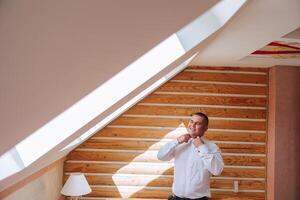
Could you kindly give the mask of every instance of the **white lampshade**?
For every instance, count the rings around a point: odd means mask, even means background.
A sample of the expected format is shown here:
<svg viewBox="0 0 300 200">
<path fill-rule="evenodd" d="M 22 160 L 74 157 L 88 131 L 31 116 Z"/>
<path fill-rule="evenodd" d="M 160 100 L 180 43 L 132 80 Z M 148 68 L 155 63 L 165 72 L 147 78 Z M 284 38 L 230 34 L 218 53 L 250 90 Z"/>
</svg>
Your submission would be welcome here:
<svg viewBox="0 0 300 200">
<path fill-rule="evenodd" d="M 79 196 L 87 194 L 91 192 L 92 191 L 85 177 L 82 173 L 72 173 L 67 180 L 63 187 L 61 191 L 62 194 L 66 196 Z"/>
</svg>

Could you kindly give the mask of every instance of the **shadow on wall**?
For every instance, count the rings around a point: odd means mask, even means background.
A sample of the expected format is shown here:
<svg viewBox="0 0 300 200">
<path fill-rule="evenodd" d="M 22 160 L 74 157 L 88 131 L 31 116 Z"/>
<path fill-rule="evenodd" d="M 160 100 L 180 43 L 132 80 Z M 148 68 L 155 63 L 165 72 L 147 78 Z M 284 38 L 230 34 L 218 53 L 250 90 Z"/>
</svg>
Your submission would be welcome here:
<svg viewBox="0 0 300 200">
<path fill-rule="evenodd" d="M 150 145 L 148 149 L 138 156 L 133 159 L 130 163 L 119 170 L 113 175 L 113 179 L 120 192 L 122 197 L 141 198 L 160 198 L 163 196 L 165 199 L 171 192 L 170 188 L 173 180 L 173 161 L 167 162 L 162 162 L 157 160 L 157 151 L 167 142 L 171 139 L 175 139 L 180 135 L 187 133 L 184 123 L 181 123 L 175 130 L 171 131 L 166 134 L 157 142 L 149 142 L 147 146 Z M 135 176 L 127 177 L 125 183 L 127 185 L 131 185 L 135 186 L 128 194 L 128 189 L 124 188 L 118 188 L 124 183 L 121 177 L 120 180 L 118 175 L 122 173 L 123 168 L 134 168 L 135 161 L 138 162 L 146 162 L 144 168 L 148 168 L 147 174 L 142 174 Z M 154 187 L 158 187 L 157 189 Z"/>
</svg>

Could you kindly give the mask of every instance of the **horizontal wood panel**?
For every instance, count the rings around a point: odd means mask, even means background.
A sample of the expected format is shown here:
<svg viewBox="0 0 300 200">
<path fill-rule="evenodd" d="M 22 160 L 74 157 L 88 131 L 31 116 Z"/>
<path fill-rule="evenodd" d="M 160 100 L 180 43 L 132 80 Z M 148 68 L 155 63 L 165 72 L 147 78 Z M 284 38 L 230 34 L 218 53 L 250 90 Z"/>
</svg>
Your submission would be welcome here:
<svg viewBox="0 0 300 200">
<path fill-rule="evenodd" d="M 159 177 L 139 176 L 109 175 L 99 176 L 95 176 L 85 175 L 90 185 L 105 185 L 116 186 L 114 185 L 121 186 L 140 186 L 163 187 L 172 187 L 173 177 L 165 177 L 157 176 Z M 264 190 L 265 185 L 265 181 L 253 180 L 237 180 L 239 189 L 244 190 Z M 234 189 L 234 181 L 232 180 L 213 179 L 210 183 L 210 188 L 223 189 Z M 64 179 L 64 183 L 69 176 L 65 174 Z"/>
<path fill-rule="evenodd" d="M 238 181 L 239 189 L 242 190 L 264 190 L 265 188 L 265 181 L 249 180 L 240 180 Z"/>
<path fill-rule="evenodd" d="M 69 154 L 67 158 L 70 160 L 91 160 L 95 161 L 99 160 L 104 161 L 109 161 L 130 162 L 134 162 L 132 161 L 139 162 L 161 162 L 163 161 L 159 161 L 156 157 L 156 153 L 154 152 L 136 153 L 138 152 L 96 152 L 78 151 L 74 151 Z"/>
<path fill-rule="evenodd" d="M 149 141 L 129 140 L 99 140 L 89 139 L 89 140 L 82 144 L 79 148 L 89 148 L 108 149 L 117 149 L 121 150 L 125 149 L 132 150 L 158 150 L 163 145 L 167 143 L 165 142 L 155 142 Z"/>
<path fill-rule="evenodd" d="M 265 178 L 265 169 L 253 169 L 241 168 L 237 168 L 225 167 L 223 170 L 221 175 L 219 176 L 226 177 L 233 177 L 250 178 Z"/>
<path fill-rule="evenodd" d="M 91 151 L 73 151 L 68 155 L 67 159 L 70 160 L 90 160 L 95 161 L 99 160 L 104 161 L 108 161 L 131 162 L 162 162 L 157 159 L 157 152 L 153 152 L 151 151 L 142 153 L 132 152 L 111 152 L 107 151 L 103 152 L 101 151 L 97 152 Z M 265 164 L 265 157 L 255 156 L 231 156 L 223 155 L 223 158 L 225 165 L 229 165 L 250 166 L 264 166 Z"/>
<path fill-rule="evenodd" d="M 157 165 L 152 165 L 154 164 L 149 165 L 133 164 L 134 163 L 128 164 L 124 164 L 102 163 L 65 163 L 64 170 L 66 172 L 76 172 L 80 171 L 86 173 L 117 173 L 124 174 L 157 175 L 173 175 L 173 167 L 168 167 Z M 225 167 L 221 175 L 219 176 L 226 177 L 230 177 L 253 178 L 265 178 L 265 169 L 257 168 L 258 169 L 239 168 L 235 168 Z"/>
<path fill-rule="evenodd" d="M 90 139 L 85 142 L 85 143 L 81 144 L 79 148 L 105 149 L 131 150 L 159 150 L 162 146 L 166 144 L 166 142 L 141 141 L 139 140 L 118 140 L 116 139 L 112 140 Z M 244 153 L 261 154 L 265 153 L 265 146 L 263 145 L 251 144 L 236 144 L 218 143 L 219 148 L 221 149 L 223 153 Z"/>
<path fill-rule="evenodd" d="M 148 129 L 144 129 L 136 128 L 138 129 L 132 128 L 118 128 L 106 127 L 95 134 L 94 137 L 112 137 L 133 138 L 137 138 L 156 139 L 160 139 L 166 137 L 168 133 L 172 131 L 173 130 L 166 130 Z M 171 136 L 167 138 L 174 138 L 174 136 Z"/>
<path fill-rule="evenodd" d="M 250 133 L 242 132 L 244 133 L 234 132 L 217 132 L 209 131 L 205 133 L 205 137 L 209 139 L 210 140 L 226 141 L 230 141 L 249 142 L 265 142 L 266 140 L 266 134 L 256 133 Z"/>
<path fill-rule="evenodd" d="M 102 163 L 65 163 L 64 170 L 66 172 L 76 172 L 81 171 L 85 173 L 114 173 L 131 174 L 135 174 L 156 175 L 173 175 L 173 167 L 163 167 L 159 165 L 152 165 L 154 164 L 149 165 L 133 164 L 134 163 L 128 164 L 124 164 Z"/>
<path fill-rule="evenodd" d="M 179 104 L 188 104 L 197 105 L 201 104 L 206 105 L 212 105 L 233 106 L 240 106 L 261 107 L 265 107 L 266 105 L 266 98 L 252 97 L 236 97 L 214 96 L 209 96 L 205 95 L 201 96 L 191 95 L 181 95 L 175 94 L 177 95 L 163 94 L 152 94 L 142 100 L 141 102 L 144 103 L 158 103 Z"/>
<path fill-rule="evenodd" d="M 178 127 L 183 125 L 184 123 L 187 127 L 189 119 L 171 118 L 156 118 L 136 117 L 119 117 L 110 124 L 113 125 L 118 125 L 139 126 L 148 126 L 169 127 Z M 264 131 L 266 128 L 266 122 L 262 122 L 258 121 L 259 122 L 251 121 L 244 121 L 222 120 L 210 120 L 209 124 L 209 128 L 214 129 L 230 129 L 243 130 L 241 129 L 250 130 L 259 130 Z"/>
<path fill-rule="evenodd" d="M 210 117 L 219 117 L 240 118 L 263 119 L 267 118 L 266 117 L 266 110 L 251 109 L 247 109 L 225 108 L 221 108 L 189 107 L 164 106 L 153 106 L 155 105 L 147 106 L 141 105 L 137 105 L 132 108 L 128 110 L 125 114 L 132 114 L 149 115 L 153 115 L 176 116 L 189 116 L 193 113 L 199 112 L 203 112 L 204 113 Z"/>
<path fill-rule="evenodd" d="M 265 161 L 266 161 L 265 157 L 251 156 L 228 156 L 224 155 L 222 156 L 224 161 L 225 165 L 231 165 L 248 166 L 265 166 Z"/>
<path fill-rule="evenodd" d="M 197 83 L 177 82 L 167 82 L 157 90 L 155 91 L 158 92 L 185 92 L 206 93 L 211 93 L 232 94 L 238 94 L 257 95 L 266 95 L 267 89 L 267 87 L 255 86 L 236 85 L 214 84 Z"/>
<path fill-rule="evenodd" d="M 233 144 L 223 143 L 219 143 L 217 144 L 220 149 L 221 149 L 222 153 L 238 153 L 255 154 L 265 154 L 265 147 L 264 145 L 256 144 Z"/>
<path fill-rule="evenodd" d="M 91 193 L 85 196 L 97 197 L 96 196 L 104 197 L 127 198 L 157 198 L 166 199 L 171 193 L 171 189 L 158 189 L 160 188 L 154 189 L 145 188 L 141 189 L 131 188 L 114 187 L 111 187 L 107 188 L 92 188 L 92 193 Z M 235 193 L 233 192 L 214 191 L 212 193 L 212 200 L 217 199 L 221 199 L 239 197 L 237 198 L 256 200 L 260 200 L 264 199 L 265 193 L 242 192 Z"/>
<path fill-rule="evenodd" d="M 204 66 L 189 66 L 185 69 L 188 70 L 192 69 L 201 70 L 207 70 L 214 71 L 218 70 L 225 71 L 244 72 L 259 72 L 268 73 L 269 68 L 263 68 L 245 67 L 227 67 L 229 66 L 222 67 Z M 267 76 L 266 74 L 265 76 Z"/>
<path fill-rule="evenodd" d="M 141 186 L 162 187 L 171 187 L 173 182 L 173 178 L 171 177 L 158 177 L 156 178 L 144 176 L 145 177 L 139 176 L 141 177 L 124 176 L 120 176 L 114 175 L 116 176 L 86 176 L 87 179 L 90 185 L 105 185 L 116 186 L 114 185 L 121 186 Z M 68 176 L 65 176 L 64 180 L 66 180 Z M 217 184 L 220 185 L 220 184 L 221 183 Z"/>
<path fill-rule="evenodd" d="M 156 189 L 144 189 L 146 188 L 141 189 L 121 188 L 122 187 L 116 188 L 118 187 L 113 187 L 111 188 L 92 188 L 92 192 L 85 196 L 96 197 L 98 196 L 103 197 L 108 197 L 131 198 L 167 198 L 171 193 L 171 189 L 166 190 Z"/>
<path fill-rule="evenodd" d="M 172 80 L 185 80 L 204 81 L 210 81 L 229 82 L 248 83 L 266 84 L 267 82 L 267 76 L 263 75 L 251 74 L 236 74 L 224 73 L 220 73 L 214 72 L 216 73 L 206 72 L 195 72 L 183 71 L 174 77 Z"/>
<path fill-rule="evenodd" d="M 209 199 L 212 200 L 265 200 L 265 193 L 263 192 L 240 192 L 234 193 L 236 192 L 229 192 L 216 191 L 212 192 L 212 198 Z"/>
<path fill-rule="evenodd" d="M 95 134 L 94 136 L 97 137 L 110 137 L 133 138 L 137 138 L 156 139 L 160 139 L 164 138 L 169 139 L 175 139 L 178 135 L 178 133 L 177 133 L 172 130 L 168 130 L 146 129 L 123 128 L 122 128 L 105 128 Z M 252 133 L 242 132 L 244 133 L 236 132 L 224 132 L 226 131 L 219 132 L 209 131 L 205 133 L 206 138 L 210 140 L 229 141 L 253 142 L 265 142 L 266 136 L 266 134 L 256 133 Z"/>
</svg>

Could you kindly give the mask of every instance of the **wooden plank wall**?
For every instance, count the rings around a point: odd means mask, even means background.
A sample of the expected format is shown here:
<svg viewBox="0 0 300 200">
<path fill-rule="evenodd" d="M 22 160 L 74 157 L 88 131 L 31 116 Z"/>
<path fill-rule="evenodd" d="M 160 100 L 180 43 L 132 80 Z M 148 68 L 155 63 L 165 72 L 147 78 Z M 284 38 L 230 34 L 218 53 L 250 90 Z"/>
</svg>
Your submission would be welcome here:
<svg viewBox="0 0 300 200">
<path fill-rule="evenodd" d="M 210 118 L 209 130 L 206 134 L 207 138 L 216 142 L 222 151 L 225 167 L 221 176 L 213 177 L 211 183 L 212 199 L 265 199 L 266 177 L 266 121 L 268 84 L 268 69 L 255 68 L 207 67 L 192 66 L 187 68 L 154 92 L 93 136 L 68 155 L 64 166 L 65 180 L 71 172 L 84 172 L 93 190 L 93 192 L 83 199 L 104 199 L 108 198 L 117 199 L 127 198 L 140 199 L 166 199 L 171 192 L 173 173 L 172 162 L 159 162 L 156 157 L 157 151 L 161 146 L 185 131 L 184 124 L 186 125 L 191 113 L 200 111 L 206 113 Z"/>
</svg>

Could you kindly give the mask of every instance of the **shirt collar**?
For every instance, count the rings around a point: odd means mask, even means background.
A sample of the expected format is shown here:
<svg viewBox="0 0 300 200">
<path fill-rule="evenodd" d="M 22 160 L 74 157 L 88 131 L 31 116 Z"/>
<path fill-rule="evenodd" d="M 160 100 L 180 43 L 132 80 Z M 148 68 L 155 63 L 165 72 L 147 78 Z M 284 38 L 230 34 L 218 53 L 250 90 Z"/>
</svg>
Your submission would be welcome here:
<svg viewBox="0 0 300 200">
<path fill-rule="evenodd" d="M 201 138 L 204 143 L 208 143 L 206 142 L 208 141 L 204 135 L 202 136 L 201 137 Z M 191 138 L 190 138 L 188 142 L 189 143 L 190 143 L 195 139 Z"/>
</svg>

